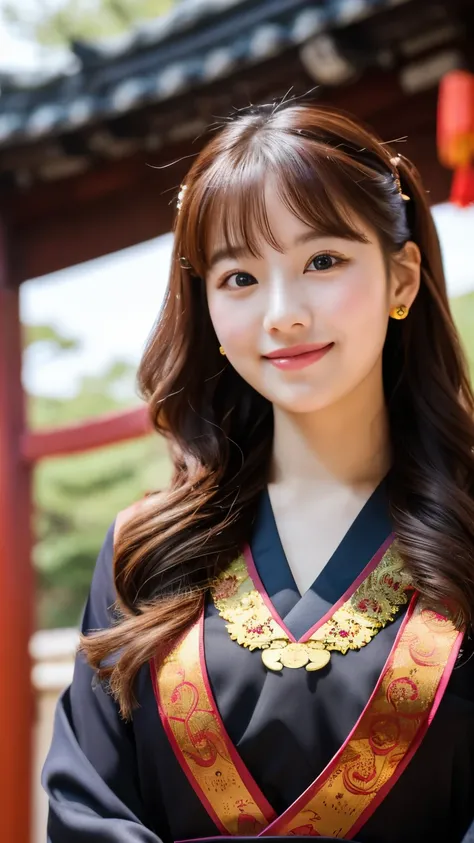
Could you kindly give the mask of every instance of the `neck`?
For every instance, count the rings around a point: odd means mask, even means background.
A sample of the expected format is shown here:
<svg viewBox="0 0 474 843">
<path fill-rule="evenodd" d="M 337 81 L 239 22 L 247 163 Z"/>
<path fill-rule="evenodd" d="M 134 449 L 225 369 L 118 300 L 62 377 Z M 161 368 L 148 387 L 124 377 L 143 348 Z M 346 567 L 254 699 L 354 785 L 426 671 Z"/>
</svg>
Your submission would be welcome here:
<svg viewBox="0 0 474 843">
<path fill-rule="evenodd" d="M 339 402 L 314 413 L 291 414 L 275 408 L 274 415 L 274 435 L 271 482 L 291 486 L 294 490 L 321 487 L 327 490 L 331 487 L 349 487 L 360 493 L 372 491 L 389 471 L 391 456 L 388 418 L 380 376 L 380 386 L 375 390 L 370 378 L 349 395 Z"/>
</svg>

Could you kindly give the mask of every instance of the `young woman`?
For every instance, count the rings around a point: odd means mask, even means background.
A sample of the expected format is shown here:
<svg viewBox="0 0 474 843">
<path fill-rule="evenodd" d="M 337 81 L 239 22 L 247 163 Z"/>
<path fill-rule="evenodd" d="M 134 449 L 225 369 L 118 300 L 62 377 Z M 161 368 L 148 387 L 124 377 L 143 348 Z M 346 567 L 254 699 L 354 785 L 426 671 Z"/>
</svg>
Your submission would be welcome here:
<svg viewBox="0 0 474 843">
<path fill-rule="evenodd" d="M 141 363 L 140 382 L 155 428 L 169 438 L 176 471 L 170 487 L 119 515 L 100 553 L 83 622 L 83 643 L 72 685 L 60 700 L 44 779 L 50 801 L 50 843 L 156 843 L 229 836 L 315 836 L 372 843 L 460 842 L 474 814 L 474 668 L 470 636 L 474 604 L 474 402 L 448 303 L 438 241 L 422 184 L 413 165 L 349 117 L 317 106 L 292 104 L 248 109 L 227 124 L 197 159 L 180 194 L 172 269 L 166 301 Z"/>
</svg>

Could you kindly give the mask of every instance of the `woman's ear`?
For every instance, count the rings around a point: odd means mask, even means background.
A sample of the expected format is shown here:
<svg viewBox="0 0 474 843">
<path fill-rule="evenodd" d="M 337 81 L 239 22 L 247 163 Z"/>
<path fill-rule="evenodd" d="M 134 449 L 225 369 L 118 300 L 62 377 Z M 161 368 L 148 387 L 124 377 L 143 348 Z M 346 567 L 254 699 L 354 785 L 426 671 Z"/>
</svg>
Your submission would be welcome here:
<svg viewBox="0 0 474 843">
<path fill-rule="evenodd" d="M 408 241 L 400 251 L 391 256 L 390 269 L 390 292 L 389 305 L 391 309 L 401 305 L 410 308 L 414 302 L 420 286 L 421 274 L 421 254 L 418 245 L 412 241 Z"/>
</svg>

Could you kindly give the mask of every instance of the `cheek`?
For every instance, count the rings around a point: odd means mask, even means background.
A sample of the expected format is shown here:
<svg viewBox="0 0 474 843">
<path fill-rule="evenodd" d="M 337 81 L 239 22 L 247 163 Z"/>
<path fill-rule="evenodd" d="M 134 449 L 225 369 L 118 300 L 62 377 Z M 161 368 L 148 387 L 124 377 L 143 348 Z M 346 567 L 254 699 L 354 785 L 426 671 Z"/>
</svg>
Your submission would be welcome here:
<svg viewBox="0 0 474 843">
<path fill-rule="evenodd" d="M 211 295 L 208 300 L 209 310 L 214 329 L 221 344 L 231 357 L 233 351 L 238 352 L 245 348 L 249 348 L 250 341 L 255 332 L 255 314 L 252 307 L 246 307 L 246 301 L 232 301 L 225 295 L 215 297 Z"/>
<path fill-rule="evenodd" d="M 366 273 L 360 270 L 348 272 L 340 286 L 336 289 L 330 308 L 329 317 L 343 338 L 357 339 L 363 344 L 369 343 L 377 337 L 384 335 L 386 331 L 388 307 L 388 289 L 382 266 L 367 267 Z"/>
</svg>

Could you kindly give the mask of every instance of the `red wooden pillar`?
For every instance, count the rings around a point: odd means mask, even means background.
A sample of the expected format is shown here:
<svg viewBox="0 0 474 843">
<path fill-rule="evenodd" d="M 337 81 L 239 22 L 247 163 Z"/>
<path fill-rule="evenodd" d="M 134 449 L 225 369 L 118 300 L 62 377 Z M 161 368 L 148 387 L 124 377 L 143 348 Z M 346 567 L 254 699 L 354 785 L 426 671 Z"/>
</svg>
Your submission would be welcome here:
<svg viewBox="0 0 474 843">
<path fill-rule="evenodd" d="M 24 396 L 21 381 L 21 336 L 19 306 L 19 288 L 13 284 L 6 226 L 0 218 L 0 840 L 4 843 L 29 843 L 31 832 L 31 809 L 33 697 L 30 679 L 29 641 L 33 625 L 33 575 L 31 563 L 31 539 L 30 468 L 21 458 L 20 448 L 25 426 Z"/>
</svg>

